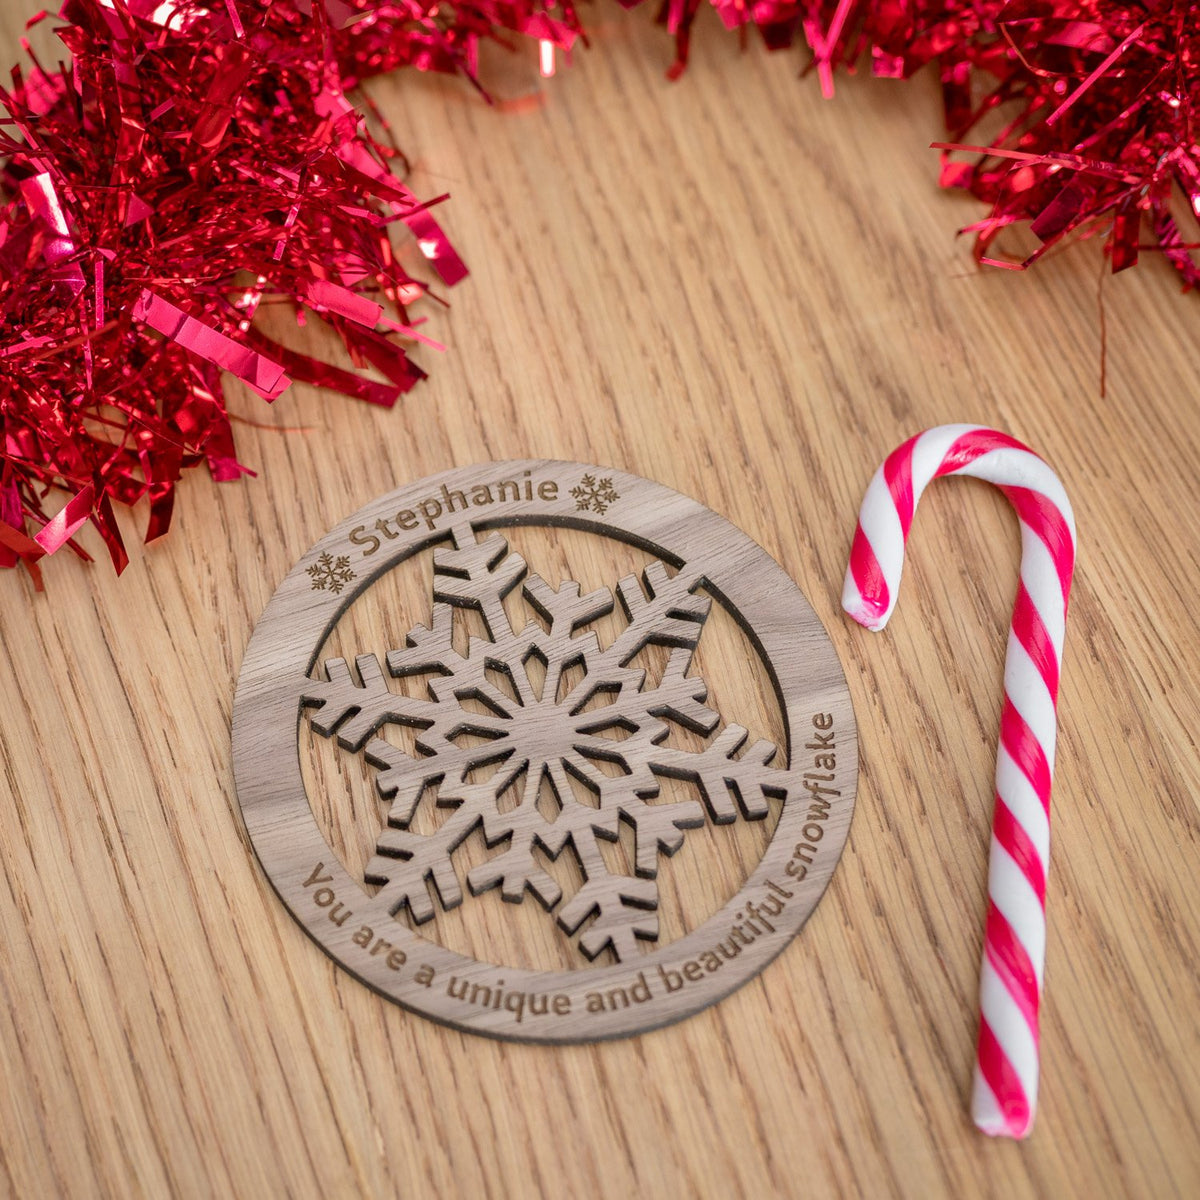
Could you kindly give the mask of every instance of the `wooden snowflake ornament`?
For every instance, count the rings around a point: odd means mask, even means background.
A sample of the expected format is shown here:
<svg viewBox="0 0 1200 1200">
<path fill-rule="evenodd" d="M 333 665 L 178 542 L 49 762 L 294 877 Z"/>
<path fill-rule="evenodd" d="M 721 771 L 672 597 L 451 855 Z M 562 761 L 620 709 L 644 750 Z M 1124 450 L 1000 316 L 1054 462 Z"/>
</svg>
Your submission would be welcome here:
<svg viewBox="0 0 1200 1200">
<path fill-rule="evenodd" d="M 479 1032 L 546 1041 L 588 1040 L 637 1032 L 693 1013 L 753 977 L 798 931 L 824 891 L 848 833 L 857 771 L 856 733 L 844 679 L 828 639 L 797 588 L 759 547 L 708 509 L 648 481 L 577 464 L 533 461 L 459 470 L 382 498 L 332 532 L 295 567 L 268 607 L 247 650 L 235 706 L 234 737 L 238 793 L 254 847 L 277 890 L 306 930 L 344 967 L 391 998 L 442 1021 Z M 777 822 L 764 856 L 736 896 L 684 937 L 660 946 L 659 870 L 694 828 L 772 818 Z M 421 935 L 436 914 L 493 888 L 515 904 L 532 894 L 578 951 L 578 970 L 534 971 L 469 959 Z M 365 870 L 352 876 L 318 830 L 299 767 L 298 740 L 315 734 L 368 763 L 386 812 Z M 718 713 L 692 661 L 715 600 L 751 635 L 774 686 L 788 737 L 781 748 Z M 568 525 L 635 544 L 654 556 L 641 572 L 585 594 L 574 579 L 550 584 L 511 549 L 505 526 Z M 354 598 L 386 570 L 425 552 L 432 555 L 433 587 L 427 610 L 413 614 L 401 646 L 364 646 L 352 662 L 320 653 L 329 633 Z M 633 834 L 627 870 L 602 851 L 624 828 Z M 480 830 L 489 856 L 465 866 L 458 849 Z M 577 866 L 569 889 L 545 868 L 567 856 Z M 474 637 L 455 636 L 457 611 L 477 613 Z M 431 827 L 413 821 L 424 804 L 443 814 Z M 639 664 L 653 647 L 666 660 L 660 673 Z M 615 612 L 617 629 L 602 641 L 594 626 Z M 596 995 L 624 997 L 624 1004 L 595 1006 Z M 687 782 L 683 799 L 664 786 L 667 780 Z M 513 595 L 533 617 L 513 619 Z"/>
</svg>

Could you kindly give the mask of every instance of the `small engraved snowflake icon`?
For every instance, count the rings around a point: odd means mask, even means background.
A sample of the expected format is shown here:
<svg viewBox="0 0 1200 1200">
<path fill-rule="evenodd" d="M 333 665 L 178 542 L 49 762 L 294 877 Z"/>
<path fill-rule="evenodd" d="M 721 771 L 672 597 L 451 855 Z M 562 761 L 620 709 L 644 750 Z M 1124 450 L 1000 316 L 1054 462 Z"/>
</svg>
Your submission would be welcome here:
<svg viewBox="0 0 1200 1200">
<path fill-rule="evenodd" d="M 576 511 L 594 511 L 599 514 L 604 514 L 610 505 L 621 498 L 614 488 L 612 479 L 608 477 L 598 480 L 591 474 L 585 474 L 578 485 L 571 489 L 571 494 L 577 501 Z"/>
<path fill-rule="evenodd" d="M 570 579 L 555 589 L 534 573 L 497 531 L 478 538 L 464 525 L 435 553 L 431 622 L 411 628 L 403 647 L 346 660 L 330 658 L 302 694 L 312 729 L 375 767 L 378 793 L 391 806 L 364 875 L 388 910 L 420 923 L 464 901 L 462 883 L 475 895 L 496 886 L 513 903 L 531 893 L 591 960 L 606 951 L 622 962 L 638 956 L 638 941 L 658 938 L 658 862 L 681 847 L 688 828 L 768 816 L 768 799 L 786 799 L 791 772 L 771 765 L 777 749 L 708 708 L 704 679 L 687 675 L 712 602 L 700 592 L 704 577 L 685 563 L 673 576 L 660 560 L 616 585 L 586 594 Z M 615 870 L 601 851 L 601 841 L 617 842 L 622 823 L 634 832 L 632 874 Z M 453 854 L 480 826 L 492 856 L 460 875 Z M 585 877 L 570 896 L 543 867 L 569 851 Z M 472 609 L 480 615 L 487 637 L 454 638 L 454 609 Z M 413 816 L 424 801 L 446 814 L 431 834 L 413 830 Z M 603 646 L 591 624 L 620 607 L 624 620 L 612 641 Z M 518 587 L 536 619 L 511 622 L 503 601 Z M 415 752 L 378 735 L 390 723 L 415 731 Z M 661 793 L 663 779 L 688 780 L 697 799 L 667 799 Z M 664 647 L 661 673 L 633 664 L 645 648 Z M 410 694 L 388 686 L 407 677 Z"/>
<path fill-rule="evenodd" d="M 335 558 L 327 552 L 321 554 L 314 565 L 307 568 L 307 573 L 312 579 L 312 590 L 328 590 L 335 594 L 341 593 L 346 584 L 356 579 L 356 574 L 350 567 L 350 560 L 346 555 Z"/>
</svg>

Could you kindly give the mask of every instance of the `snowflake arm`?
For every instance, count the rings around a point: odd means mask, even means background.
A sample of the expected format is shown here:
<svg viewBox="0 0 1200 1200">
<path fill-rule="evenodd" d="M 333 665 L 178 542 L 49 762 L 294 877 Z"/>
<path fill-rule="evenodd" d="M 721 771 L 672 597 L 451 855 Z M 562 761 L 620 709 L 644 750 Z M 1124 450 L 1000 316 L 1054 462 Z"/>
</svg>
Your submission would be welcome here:
<svg viewBox="0 0 1200 1200">
<path fill-rule="evenodd" d="M 393 914 L 406 905 L 415 923 L 424 923 L 434 916 L 435 908 L 427 886 L 431 881 L 435 887 L 442 907 L 448 910 L 461 904 L 463 896 L 451 855 L 481 820 L 477 806 L 463 803 L 449 816 L 439 829 L 437 838 L 422 836 L 403 830 L 385 828 L 379 836 L 376 853 L 368 863 L 364 873 L 366 882 L 383 884 L 377 898 Z"/>
<path fill-rule="evenodd" d="M 759 820 L 769 814 L 768 798 L 787 799 L 790 781 L 788 773 L 770 766 L 778 751 L 774 744 L 764 740 L 757 741 L 740 758 L 736 756 L 749 740 L 748 730 L 731 723 L 703 751 L 693 753 L 666 746 L 656 747 L 652 769 L 660 775 L 696 782 L 715 824 L 725 824 L 737 819 L 739 809 L 746 819 Z"/>
<path fill-rule="evenodd" d="M 601 672 L 613 665 L 624 666 L 648 645 L 677 646 L 695 650 L 711 606 L 711 600 L 694 592 L 700 581 L 693 572 L 682 570 L 673 576 L 668 576 L 664 563 L 656 561 L 649 564 L 643 572 L 644 588 L 635 575 L 626 577 L 618 583 L 617 594 L 628 623 L 604 653 L 596 668 Z"/>
<path fill-rule="evenodd" d="M 476 541 L 469 532 L 454 530 L 454 547 L 441 547 L 434 551 L 434 601 L 474 609 L 480 612 L 493 642 L 500 642 L 512 634 L 503 606 L 504 599 L 520 582 L 528 570 L 524 560 L 519 554 L 509 552 L 507 541 L 495 532 L 482 541 Z"/>
<path fill-rule="evenodd" d="M 605 783 L 615 790 L 614 784 L 636 797 L 657 796 L 660 776 L 696 782 L 714 823 L 724 824 L 735 820 L 739 812 L 747 819 L 763 819 L 768 813 L 767 797 L 782 798 L 788 794 L 788 773 L 772 767 L 778 749 L 771 741 L 758 741 L 741 755 L 750 735 L 741 725 L 729 724 L 703 750 L 691 751 L 665 744 L 672 722 L 699 734 L 712 735 L 721 721 L 718 715 L 706 706 L 707 688 L 702 680 L 688 678 L 685 673 L 691 656 L 687 650 L 675 649 L 656 689 L 621 691 L 610 705 L 592 710 L 580 724 L 581 737 L 575 747 L 583 756 L 623 761 L 629 768 L 629 775 Z M 601 734 L 616 725 L 630 734 L 624 741 L 614 742 Z M 618 808 L 626 805 L 624 798 L 612 801 Z"/>
<path fill-rule="evenodd" d="M 589 959 L 595 959 L 604 949 L 609 949 L 619 961 L 632 961 L 638 956 L 637 940 L 656 940 L 659 930 L 657 885 L 653 879 L 609 873 L 593 836 L 591 842 L 575 843 L 587 878 L 581 887 L 557 913 L 557 923 L 569 934 L 575 934 L 589 918 L 594 918 L 579 936 L 579 947 Z"/>
<path fill-rule="evenodd" d="M 389 722 L 421 726 L 433 725 L 439 715 L 436 707 L 425 701 L 401 695 L 390 690 L 377 657 L 373 654 L 356 656 L 354 672 L 344 658 L 332 658 L 325 661 L 326 680 L 308 680 L 301 702 L 318 710 L 309 715 L 312 727 L 326 738 L 336 732 L 343 748 L 357 751 L 380 726 Z"/>
<path fill-rule="evenodd" d="M 506 843 L 502 852 L 472 869 L 468 875 L 468 885 L 475 896 L 498 885 L 504 899 L 511 902 L 520 902 L 526 890 L 530 891 L 548 911 L 563 897 L 561 887 L 539 866 L 534 850 L 539 844 L 554 856 L 561 851 L 565 839 L 564 831 L 546 818 L 536 806 L 542 783 L 542 772 L 526 769 L 520 802 L 514 810 L 502 816 L 494 809 L 484 817 L 484 833 L 490 847 Z M 566 782 L 560 780 L 554 784 L 556 790 Z"/>
</svg>

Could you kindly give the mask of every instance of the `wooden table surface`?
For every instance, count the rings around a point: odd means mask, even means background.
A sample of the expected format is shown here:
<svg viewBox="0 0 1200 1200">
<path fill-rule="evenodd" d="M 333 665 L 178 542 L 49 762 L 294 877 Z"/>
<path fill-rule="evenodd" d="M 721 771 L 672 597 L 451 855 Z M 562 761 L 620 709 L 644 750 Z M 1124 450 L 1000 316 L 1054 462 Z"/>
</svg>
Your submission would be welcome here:
<svg viewBox="0 0 1200 1200">
<path fill-rule="evenodd" d="M 186 479 L 170 537 L 136 555 L 122 578 L 62 556 L 48 564 L 45 596 L 19 571 L 0 578 L 0 636 L 8 676 L 0 716 L 4 769 L 0 902 L 0 1190 L 14 1196 L 1027 1196 L 1200 1195 L 1200 901 L 1197 897 L 1200 525 L 1193 517 L 1200 462 L 1195 343 L 1200 310 L 1155 260 L 1102 284 L 1109 333 L 1107 397 L 1099 396 L 1098 245 L 1076 247 L 1025 275 L 978 271 L 955 229 L 980 215 L 974 203 L 936 189 L 937 86 L 844 79 L 830 104 L 792 56 L 745 52 L 707 20 L 683 81 L 664 81 L 671 47 L 646 19 L 599 9 L 593 49 L 542 88 L 544 103 L 494 111 L 461 82 L 405 76 L 371 89 L 415 162 L 418 191 L 454 193 L 442 219 L 474 271 L 429 326 L 448 353 L 418 352 L 433 377 L 389 413 L 297 385 L 271 408 L 239 393 L 237 412 L 273 428 L 239 427 L 241 458 L 261 473 L 238 484 Z M 530 456 L 613 463 L 697 497 L 760 541 L 807 593 L 843 660 L 858 719 L 862 775 L 849 845 L 829 891 L 799 938 L 758 979 L 694 1019 L 629 1041 L 558 1049 L 497 1043 L 447 1030 L 384 1001 L 332 964 L 279 904 L 251 852 L 233 790 L 228 723 L 238 668 L 256 617 L 294 560 L 333 524 L 381 492 L 453 465 Z M 989 1142 L 967 1119 L 1002 656 L 1019 555 L 1015 521 L 1000 495 L 977 483 L 933 487 L 916 522 L 904 597 L 887 634 L 874 637 L 843 618 L 837 601 L 857 504 L 882 455 L 915 430 L 952 420 L 992 423 L 1031 443 L 1058 469 L 1075 504 L 1081 537 L 1061 700 L 1040 1117 L 1029 1143 Z M 499 906 L 480 902 L 444 936 L 503 940 Z M 716 903 L 695 869 L 681 878 L 683 911 Z M 509 95 L 537 87 L 528 61 L 502 67 Z M 5 1 L 10 51 L 26 11 Z"/>
</svg>

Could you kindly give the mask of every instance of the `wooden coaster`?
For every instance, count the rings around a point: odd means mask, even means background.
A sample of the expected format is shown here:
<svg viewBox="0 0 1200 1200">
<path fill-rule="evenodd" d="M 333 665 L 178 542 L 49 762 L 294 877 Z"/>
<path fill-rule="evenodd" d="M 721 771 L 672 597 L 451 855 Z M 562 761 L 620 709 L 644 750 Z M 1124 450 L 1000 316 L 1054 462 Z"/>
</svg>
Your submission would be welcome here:
<svg viewBox="0 0 1200 1200">
<path fill-rule="evenodd" d="M 691 1015 L 751 979 L 795 936 L 821 897 L 847 840 L 857 780 L 857 736 L 848 690 L 832 645 L 804 596 L 774 560 L 742 532 L 697 502 L 640 477 L 575 462 L 496 462 L 442 473 L 381 497 L 334 529 L 296 564 L 268 604 L 245 653 L 233 715 L 233 755 L 238 796 L 252 843 L 267 875 L 296 920 L 346 971 L 407 1008 L 473 1033 L 546 1042 L 585 1041 L 633 1034 Z M 774 820 L 774 833 L 739 892 L 683 936 L 659 946 L 659 874 L 663 862 L 703 825 Z M 494 888 L 514 904 L 539 903 L 579 969 L 539 970 L 482 961 L 420 935 L 432 917 Z M 758 655 L 781 714 L 784 745 L 753 737 L 708 704 L 709 685 L 690 669 L 713 604 L 726 610 L 746 634 L 747 656 Z M 375 849 L 361 871 L 349 871 L 314 815 L 301 764 L 302 743 L 335 738 L 337 752 L 370 765 L 382 807 L 371 831 Z M 588 593 L 571 579 L 543 578 L 509 543 L 528 526 L 570 527 L 635 546 L 653 557 L 640 573 Z M 389 646 L 363 646 L 353 665 L 322 650 L 354 599 L 400 564 L 432 558 L 432 594 L 418 611 L 389 614 L 408 634 Z M 458 851 L 481 830 L 487 853 L 468 867 Z M 622 868 L 609 850 L 623 835 L 631 849 Z M 573 883 L 552 868 L 566 861 L 573 866 Z"/>
</svg>

